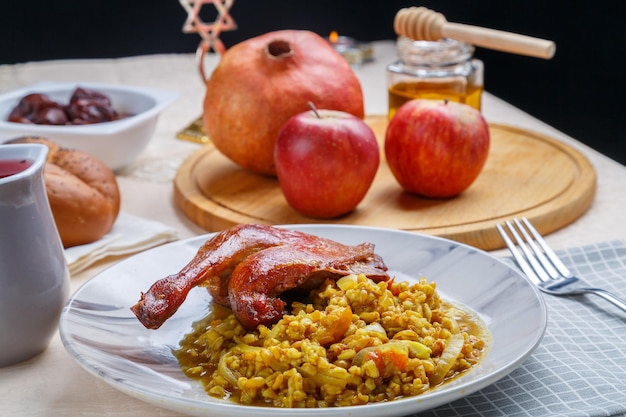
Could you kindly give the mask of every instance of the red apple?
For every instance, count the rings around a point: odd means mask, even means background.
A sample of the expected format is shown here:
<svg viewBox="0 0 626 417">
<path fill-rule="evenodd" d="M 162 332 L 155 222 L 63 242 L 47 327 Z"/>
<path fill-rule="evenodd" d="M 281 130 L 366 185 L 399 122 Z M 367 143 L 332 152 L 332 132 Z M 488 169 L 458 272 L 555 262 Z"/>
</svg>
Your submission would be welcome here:
<svg viewBox="0 0 626 417">
<path fill-rule="evenodd" d="M 478 177 L 488 157 L 490 138 L 488 126 L 485 119 L 479 111 L 468 105 L 454 102 L 422 99 L 414 99 L 401 106 L 389 123 L 385 139 L 385 153 L 388 164 L 397 181 L 405 190 L 422 196 L 438 198 L 453 197 L 467 189 Z"/>
<path fill-rule="evenodd" d="M 333 218 L 350 212 L 361 202 L 371 185 L 379 165 L 380 151 L 374 132 L 363 120 L 346 112 L 333 110 L 312 110 L 292 116 L 281 128 L 274 149 L 274 157 L 278 179 L 284 195 L 289 205 L 302 214 L 317 218 Z"/>
</svg>

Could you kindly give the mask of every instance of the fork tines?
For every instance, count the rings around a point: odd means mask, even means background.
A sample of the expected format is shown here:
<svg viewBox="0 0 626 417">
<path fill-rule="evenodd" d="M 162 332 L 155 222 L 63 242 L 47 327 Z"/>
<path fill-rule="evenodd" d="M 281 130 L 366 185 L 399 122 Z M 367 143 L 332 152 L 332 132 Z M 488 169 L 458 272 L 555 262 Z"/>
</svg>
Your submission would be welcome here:
<svg viewBox="0 0 626 417">
<path fill-rule="evenodd" d="M 570 275 L 569 271 L 558 258 L 539 233 L 524 216 L 521 220 L 513 219 L 513 223 L 507 220 L 505 224 L 509 232 L 509 235 L 498 223 L 496 226 L 499 232 L 516 261 L 525 274 L 536 283 L 544 282 L 553 279 L 557 279 L 561 275 L 566 277 Z"/>
<path fill-rule="evenodd" d="M 599 296 L 610 302 L 622 310 L 626 312 L 626 300 L 619 297 L 601 288 L 588 287 L 578 278 L 572 275 L 548 246 L 542 237 L 525 217 L 520 220 L 505 221 L 506 229 L 497 223 L 496 227 L 517 263 L 524 273 L 541 291 L 556 295 L 576 295 L 591 293 Z"/>
</svg>

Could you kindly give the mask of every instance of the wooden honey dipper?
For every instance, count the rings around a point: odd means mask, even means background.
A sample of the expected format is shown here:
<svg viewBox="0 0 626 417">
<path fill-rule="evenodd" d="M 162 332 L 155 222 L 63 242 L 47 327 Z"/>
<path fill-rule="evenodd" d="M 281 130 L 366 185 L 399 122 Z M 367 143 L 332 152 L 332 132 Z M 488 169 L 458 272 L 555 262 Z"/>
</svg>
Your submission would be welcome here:
<svg viewBox="0 0 626 417">
<path fill-rule="evenodd" d="M 547 59 L 552 58 L 556 50 L 556 44 L 551 41 L 513 33 L 469 25 L 447 22 L 444 15 L 423 7 L 402 8 L 395 16 L 394 29 L 398 35 L 417 40 L 437 41 L 442 38 L 450 38 L 491 49 L 523 55 Z"/>
</svg>

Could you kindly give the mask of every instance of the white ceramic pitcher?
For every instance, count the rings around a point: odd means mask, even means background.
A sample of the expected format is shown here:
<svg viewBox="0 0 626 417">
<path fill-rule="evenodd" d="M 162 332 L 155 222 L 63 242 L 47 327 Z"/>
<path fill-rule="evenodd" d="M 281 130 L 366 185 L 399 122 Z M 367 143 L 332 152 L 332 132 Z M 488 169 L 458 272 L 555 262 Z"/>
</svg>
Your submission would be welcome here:
<svg viewBox="0 0 626 417">
<path fill-rule="evenodd" d="M 8 161 L 33 161 L 28 167 L 20 172 L 0 178 L 0 366 L 12 365 L 32 357 L 45 350 L 57 328 L 60 315 L 69 294 L 69 274 L 65 260 L 62 245 L 47 198 L 43 175 L 48 148 L 38 144 L 18 144 L 0 145 L 0 164 L 8 165 Z"/>
</svg>

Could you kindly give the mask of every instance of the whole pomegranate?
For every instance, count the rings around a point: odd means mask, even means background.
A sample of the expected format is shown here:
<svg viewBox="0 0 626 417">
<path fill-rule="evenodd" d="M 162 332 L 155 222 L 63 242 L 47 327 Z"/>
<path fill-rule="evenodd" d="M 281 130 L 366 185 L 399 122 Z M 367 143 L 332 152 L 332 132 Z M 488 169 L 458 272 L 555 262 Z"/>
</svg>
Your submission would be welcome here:
<svg viewBox="0 0 626 417">
<path fill-rule="evenodd" d="M 325 39 L 310 31 L 294 30 L 283 30 L 268 33 L 242 42 L 228 49 L 207 82 L 203 116 L 204 125 L 210 138 L 218 150 L 242 167 L 259 174 L 275 175 L 274 148 L 280 129 L 290 117 L 308 110 L 308 102 L 314 102 L 318 108 L 343 111 L 364 118 L 363 96 L 359 80 L 345 59 L 331 47 Z"/>
</svg>

